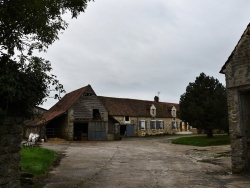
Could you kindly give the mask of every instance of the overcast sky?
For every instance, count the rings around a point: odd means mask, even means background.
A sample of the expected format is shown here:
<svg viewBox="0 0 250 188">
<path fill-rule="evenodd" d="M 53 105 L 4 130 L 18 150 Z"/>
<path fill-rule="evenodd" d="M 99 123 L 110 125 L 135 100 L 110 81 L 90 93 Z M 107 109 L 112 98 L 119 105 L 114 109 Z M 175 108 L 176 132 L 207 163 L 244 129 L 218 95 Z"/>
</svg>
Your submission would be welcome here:
<svg viewBox="0 0 250 188">
<path fill-rule="evenodd" d="M 52 73 L 56 75 L 68 93 L 69 92 L 90 84 L 98 96 L 103 96 L 148 100 L 152 100 L 159 93 L 160 101 L 178 103 L 180 96 L 184 93 L 189 82 L 194 82 L 196 77 L 202 72 L 217 79 L 225 85 L 225 77 L 219 71 L 233 50 L 250 21 L 250 0 L 244 0 L 96 0 L 89 3 L 85 13 L 81 14 L 77 19 L 71 20 L 69 16 L 64 17 L 70 25 L 55 43 L 49 48 L 46 54 L 40 54 L 46 59 L 51 61 L 53 69 Z M 58 101 L 50 99 L 42 107 L 48 109 Z"/>
</svg>

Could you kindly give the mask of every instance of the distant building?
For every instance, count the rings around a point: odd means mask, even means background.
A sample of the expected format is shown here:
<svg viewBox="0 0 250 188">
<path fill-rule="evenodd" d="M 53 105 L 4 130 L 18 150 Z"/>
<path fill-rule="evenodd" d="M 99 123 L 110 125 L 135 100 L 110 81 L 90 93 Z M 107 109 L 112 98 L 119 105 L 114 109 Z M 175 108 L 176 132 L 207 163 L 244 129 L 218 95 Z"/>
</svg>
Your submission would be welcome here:
<svg viewBox="0 0 250 188">
<path fill-rule="evenodd" d="M 36 133 L 40 135 L 41 132 L 44 132 L 43 128 L 44 130 L 44 127 L 42 126 L 34 126 L 29 124 L 23 127 L 23 138 L 28 138 L 31 132 L 32 133 Z M 41 107 L 36 106 L 36 108 L 35 106 L 33 110 L 34 116 L 34 118 L 41 118 L 44 113 L 48 111 L 48 110 Z M 30 120 L 27 122 L 32 121 L 34 120 Z"/>
<path fill-rule="evenodd" d="M 120 139 L 121 136 L 140 136 L 162 134 L 172 134 L 180 130 L 183 131 L 188 131 L 187 124 L 183 123 L 176 115 L 179 108 L 179 104 L 173 103 L 159 102 L 159 97 L 156 96 L 153 101 L 108 97 L 97 96 L 91 86 L 89 85 L 71 92 L 65 95 L 62 99 L 46 112 L 43 114 L 43 118 L 39 120 L 27 123 L 27 125 L 35 127 L 45 127 L 38 130 L 44 130 L 39 134 L 43 137 L 56 137 L 63 138 L 67 140 L 113 140 Z"/>
</svg>

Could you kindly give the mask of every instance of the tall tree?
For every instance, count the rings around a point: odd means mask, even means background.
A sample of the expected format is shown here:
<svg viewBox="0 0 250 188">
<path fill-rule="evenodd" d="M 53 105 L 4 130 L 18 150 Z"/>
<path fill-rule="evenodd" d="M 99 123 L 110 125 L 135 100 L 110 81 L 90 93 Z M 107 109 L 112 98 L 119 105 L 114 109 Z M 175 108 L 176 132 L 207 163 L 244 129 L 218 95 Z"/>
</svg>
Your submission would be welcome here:
<svg viewBox="0 0 250 188">
<path fill-rule="evenodd" d="M 207 137 L 213 137 L 213 129 L 228 130 L 228 120 L 226 90 L 224 86 L 216 79 L 212 77 L 206 76 L 203 72 L 196 78 L 195 82 L 189 84 L 186 88 L 186 92 L 181 95 L 179 104 L 180 108 L 179 115 L 182 120 L 188 122 L 192 126 L 198 129 L 206 130 L 207 134 Z"/>
<path fill-rule="evenodd" d="M 59 93 L 64 91 L 62 86 L 58 81 L 55 76 L 48 73 L 52 70 L 50 62 L 40 57 L 36 57 L 32 55 L 34 50 L 45 51 L 54 41 L 58 39 L 58 33 L 66 29 L 68 25 L 62 17 L 64 13 L 71 13 L 72 18 L 77 18 L 80 13 L 86 9 L 88 0 L 13 0 L 0 0 L 0 84 L 0 109 L 4 110 L 10 116 L 29 116 L 34 106 L 40 104 L 44 101 L 44 97 L 48 96 L 51 90 L 55 88 Z"/>
<path fill-rule="evenodd" d="M 64 91 L 62 86 L 58 81 L 54 75 L 50 74 L 51 68 L 50 62 L 40 57 L 36 57 L 32 55 L 34 50 L 45 51 L 54 41 L 58 39 L 58 34 L 67 28 L 67 23 L 63 20 L 62 15 L 66 13 L 71 13 L 72 18 L 77 18 L 78 15 L 85 10 L 88 0 L 0 0 L 0 152 L 0 166 L 3 167 L 0 172 L 0 186 L 9 187 L 18 187 L 19 174 L 18 167 L 20 163 L 20 155 L 16 155 L 20 150 L 21 134 L 21 127 L 19 123 L 26 118 L 31 116 L 35 105 L 39 105 L 44 101 L 44 97 L 48 96 L 51 89 L 56 89 L 59 93 Z M 18 122 L 14 122 L 17 118 Z"/>
</svg>

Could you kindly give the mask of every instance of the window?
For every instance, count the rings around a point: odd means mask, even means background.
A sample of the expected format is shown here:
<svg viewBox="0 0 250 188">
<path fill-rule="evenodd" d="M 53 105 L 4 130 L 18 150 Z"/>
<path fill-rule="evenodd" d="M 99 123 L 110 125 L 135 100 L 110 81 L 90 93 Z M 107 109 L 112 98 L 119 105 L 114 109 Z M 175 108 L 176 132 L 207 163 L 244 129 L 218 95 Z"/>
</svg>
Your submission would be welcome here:
<svg viewBox="0 0 250 188">
<path fill-rule="evenodd" d="M 151 120 L 150 123 L 150 129 L 156 129 L 156 121 L 155 120 Z"/>
<path fill-rule="evenodd" d="M 140 120 L 139 123 L 139 130 L 146 130 L 146 121 L 144 120 Z"/>
<path fill-rule="evenodd" d="M 172 121 L 172 129 L 177 129 L 177 126 L 176 121 Z"/>
<path fill-rule="evenodd" d="M 125 122 L 129 122 L 130 121 L 130 117 L 129 116 L 125 116 L 124 118 Z"/>
<path fill-rule="evenodd" d="M 152 106 L 150 108 L 150 113 L 152 117 L 155 117 L 156 115 L 156 108 L 152 103 Z"/>
<path fill-rule="evenodd" d="M 171 114 L 173 118 L 174 117 L 175 119 L 176 115 L 176 108 L 173 106 L 171 110 Z"/>
<path fill-rule="evenodd" d="M 92 93 L 84 93 L 83 96 L 92 96 L 94 94 Z"/>
<path fill-rule="evenodd" d="M 99 110 L 97 109 L 93 109 L 93 120 L 101 120 L 101 116 Z"/>
<path fill-rule="evenodd" d="M 164 129 L 164 121 L 163 120 L 160 120 L 156 121 L 156 129 Z"/>
</svg>

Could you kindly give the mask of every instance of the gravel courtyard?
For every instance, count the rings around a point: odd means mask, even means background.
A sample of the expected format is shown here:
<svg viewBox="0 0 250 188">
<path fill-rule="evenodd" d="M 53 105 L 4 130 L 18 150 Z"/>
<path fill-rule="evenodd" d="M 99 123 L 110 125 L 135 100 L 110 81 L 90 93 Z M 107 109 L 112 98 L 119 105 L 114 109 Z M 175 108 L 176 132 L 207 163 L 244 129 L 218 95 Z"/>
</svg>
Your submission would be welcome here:
<svg viewBox="0 0 250 188">
<path fill-rule="evenodd" d="M 62 152 L 66 156 L 62 158 L 60 165 L 53 169 L 46 180 L 45 188 L 74 188 L 113 188 L 117 187 L 132 188 L 139 187 L 158 188 L 162 187 L 171 188 L 185 187 L 200 188 L 204 187 L 209 188 L 219 187 L 240 188 L 250 188 L 250 179 L 249 175 L 241 176 L 231 174 L 230 163 L 230 146 L 201 147 L 177 145 L 171 144 L 172 135 L 163 137 L 131 138 L 126 138 L 120 141 L 96 141 L 74 142 L 49 142 L 43 143 L 43 147 Z"/>
</svg>

